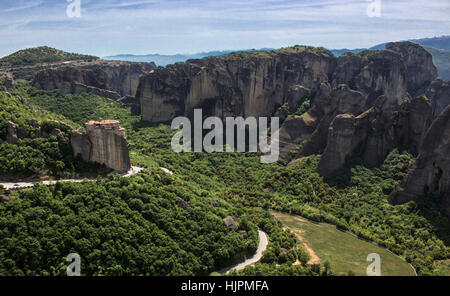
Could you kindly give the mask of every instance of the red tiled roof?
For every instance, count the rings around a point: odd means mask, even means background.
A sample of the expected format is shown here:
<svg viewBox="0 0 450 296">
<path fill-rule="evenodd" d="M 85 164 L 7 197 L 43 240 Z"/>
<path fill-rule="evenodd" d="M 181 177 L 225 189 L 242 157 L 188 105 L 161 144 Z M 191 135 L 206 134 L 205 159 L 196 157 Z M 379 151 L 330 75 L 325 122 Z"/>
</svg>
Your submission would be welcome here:
<svg viewBox="0 0 450 296">
<path fill-rule="evenodd" d="M 86 125 L 116 125 L 120 124 L 120 122 L 116 120 L 107 120 L 95 121 L 91 120 L 91 121 L 86 122 Z"/>
</svg>

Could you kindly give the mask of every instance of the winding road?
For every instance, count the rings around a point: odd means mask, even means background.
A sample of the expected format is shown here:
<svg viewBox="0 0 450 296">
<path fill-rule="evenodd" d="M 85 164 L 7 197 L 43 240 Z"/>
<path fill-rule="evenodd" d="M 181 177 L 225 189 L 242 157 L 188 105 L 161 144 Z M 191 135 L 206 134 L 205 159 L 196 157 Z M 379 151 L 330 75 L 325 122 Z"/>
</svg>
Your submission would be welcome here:
<svg viewBox="0 0 450 296">
<path fill-rule="evenodd" d="M 80 183 L 86 180 L 84 179 L 62 179 L 64 180 L 41 181 L 19 182 L 4 182 L 0 181 L 0 185 L 4 185 L 2 186 L 7 190 L 16 190 L 20 189 L 33 187 L 36 183 L 37 184 L 41 183 L 48 186 L 53 185 L 54 185 L 59 182 L 65 182 Z M 120 175 L 123 177 L 129 177 L 137 174 L 143 170 L 144 170 L 144 168 L 133 166 L 129 172 Z M 90 181 L 94 181 L 97 179 L 87 179 Z"/>
<path fill-rule="evenodd" d="M 258 230 L 259 240 L 259 244 L 256 253 L 250 258 L 241 263 L 228 267 L 225 268 L 218 271 L 217 272 L 221 274 L 225 274 L 229 273 L 233 269 L 237 270 L 241 270 L 250 265 L 257 263 L 262 257 L 263 252 L 267 249 L 268 241 L 269 243 L 268 237 L 266 233 L 260 230 Z"/>
</svg>

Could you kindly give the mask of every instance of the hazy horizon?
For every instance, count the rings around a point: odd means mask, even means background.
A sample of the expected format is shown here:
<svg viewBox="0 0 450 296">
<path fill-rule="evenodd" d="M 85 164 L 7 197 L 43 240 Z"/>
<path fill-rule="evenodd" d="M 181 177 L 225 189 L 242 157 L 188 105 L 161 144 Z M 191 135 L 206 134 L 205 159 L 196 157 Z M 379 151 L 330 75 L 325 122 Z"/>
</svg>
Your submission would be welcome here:
<svg viewBox="0 0 450 296">
<path fill-rule="evenodd" d="M 297 44 L 326 47 L 330 49 L 355 48 L 367 48 L 384 42 L 434 37 L 450 34 L 450 1 L 444 0 L 415 1 L 413 5 L 409 1 L 365 0 L 340 1 L 336 0 L 256 0 L 252 1 L 236 0 L 225 1 L 201 0 L 136 0 L 130 1 L 118 0 L 73 0 L 69 2 L 65 0 L 5 0 L 0 3 L 1 28 L 0 33 L 0 56 L 4 56 L 21 49 L 45 45 L 67 51 L 95 55 L 102 57 L 124 54 L 144 55 L 151 54 L 192 54 L 201 52 L 285 47 Z M 80 1 L 81 17 L 68 17 L 67 5 L 73 5 Z M 367 7 L 380 2 L 379 17 L 368 14 Z"/>
</svg>

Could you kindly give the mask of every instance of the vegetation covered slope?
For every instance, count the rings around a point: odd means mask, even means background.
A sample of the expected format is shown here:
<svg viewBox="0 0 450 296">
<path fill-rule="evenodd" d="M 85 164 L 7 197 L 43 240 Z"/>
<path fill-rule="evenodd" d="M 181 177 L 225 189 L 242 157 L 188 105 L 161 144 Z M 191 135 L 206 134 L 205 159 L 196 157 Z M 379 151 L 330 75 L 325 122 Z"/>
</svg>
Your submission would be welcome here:
<svg viewBox="0 0 450 296">
<path fill-rule="evenodd" d="M 216 208 L 209 203 L 208 195 L 202 196 L 192 188 L 180 185 L 178 181 L 161 171 L 150 175 L 144 174 L 128 179 L 111 176 L 106 180 L 81 184 L 65 183 L 49 188 L 42 185 L 19 192 L 17 197 L 5 204 L 0 204 L 0 259 L 0 275 L 65 275 L 64 257 L 71 253 L 78 253 L 83 259 L 83 275 L 197 275 L 206 274 L 230 261 L 233 255 L 248 249 L 252 250 L 256 249 L 256 228 L 251 224 L 241 220 L 240 228 L 249 231 L 249 239 L 244 239 L 239 233 L 228 230 L 222 219 L 231 206 L 224 204 Z M 184 209 L 176 205 L 180 199 L 189 202 L 189 209 Z"/>
<path fill-rule="evenodd" d="M 213 187 L 205 191 L 198 183 L 164 173 L 160 170 L 157 162 L 141 155 L 137 148 L 141 139 L 140 129 L 157 133 L 168 130 L 153 126 L 149 128 L 140 126 L 138 117 L 132 116 L 130 110 L 110 100 L 89 94 L 60 96 L 57 92 L 35 90 L 21 83 L 15 92 L 19 93 L 35 106 L 45 107 L 70 118 L 64 120 L 76 126 L 95 117 L 118 118 L 127 129 L 132 149 L 133 162 L 151 168 L 151 173 L 142 173 L 138 176 L 127 179 L 110 176 L 103 181 L 74 184 L 67 183 L 48 188 L 41 186 L 11 193 L 11 201 L 0 205 L 0 263 L 0 274 L 5 275 L 64 275 L 67 263 L 64 256 L 72 252 L 78 252 L 84 258 L 83 275 L 199 275 L 206 274 L 232 263 L 246 253 L 254 251 L 257 245 L 256 223 L 270 235 L 271 243 L 291 249 L 289 257 L 296 259 L 301 254 L 306 254 L 296 247 L 295 237 L 282 230 L 281 226 L 269 215 L 260 211 L 248 211 L 225 201 L 220 192 Z M 228 230 L 222 220 L 227 214 L 238 217 L 239 231 L 247 231 L 247 239 L 241 233 Z M 307 265 L 295 271 L 299 275 L 313 273 Z M 169 130 L 164 139 L 173 133 Z"/>
<path fill-rule="evenodd" d="M 110 116 L 97 109 L 103 98 L 93 97 L 89 100 L 79 99 L 79 108 L 66 108 L 78 100 L 76 96 L 61 97 L 28 89 L 27 93 L 34 104 L 50 109 L 79 123 L 96 116 L 107 118 L 118 118 L 127 129 L 127 137 L 130 144 L 132 164 L 149 167 L 152 172 L 147 182 L 159 182 L 157 178 L 166 178 L 159 173 L 159 166 L 166 167 L 175 173 L 176 196 L 185 197 L 185 192 L 194 192 L 191 200 L 202 204 L 210 210 L 207 204 L 211 199 L 225 205 L 225 210 L 216 211 L 221 218 L 228 213 L 243 218 L 270 234 L 270 243 L 261 263 L 237 273 L 248 275 L 262 275 L 327 274 L 333 271 L 333 266 L 324 262 L 322 266 L 305 266 L 308 259 L 303 250 L 299 249 L 294 235 L 282 230 L 282 225 L 272 218 L 267 209 L 296 213 L 318 222 L 327 222 L 388 248 L 403 257 L 415 267 L 419 274 L 445 274 L 450 257 L 449 246 L 450 225 L 448 220 L 440 215 L 435 205 L 412 202 L 401 206 L 392 206 L 387 203 L 387 195 L 402 178 L 413 161 L 412 156 L 404 152 L 394 150 L 379 169 L 369 170 L 355 162 L 349 163 L 348 168 L 329 179 L 322 178 L 315 171 L 320 156 L 313 156 L 291 167 L 285 167 L 285 163 L 260 164 L 258 154 L 248 153 L 239 154 L 227 153 L 175 153 L 170 149 L 171 138 L 174 133 L 168 125 L 143 123 L 127 109 L 120 105 L 109 101 L 109 107 L 105 109 Z M 48 210 L 50 205 L 25 204 L 18 212 L 40 209 Z M 119 264 L 125 271 L 128 267 L 138 273 L 147 271 L 127 261 Z M 18 235 L 12 233 L 13 226 L 7 226 L 1 236 L 5 241 Z M 118 203 L 123 203 L 123 198 L 116 189 L 110 197 Z M 199 250 L 205 250 L 211 242 L 206 240 L 197 240 Z M 226 257 L 213 257 L 214 262 L 209 265 L 209 271 Z M 32 233 L 28 236 L 41 242 L 45 236 L 38 233 Z M 151 207 L 150 213 L 156 216 L 162 207 Z M 75 194 L 70 191 L 62 191 L 62 199 Z M 158 198 L 164 193 L 139 192 L 143 195 L 151 194 Z M 122 246 L 128 246 L 132 241 L 117 239 Z M 43 226 L 52 228 L 50 221 L 44 220 Z M 92 185 L 80 184 L 79 190 L 83 190 Z M 8 254 L 17 254 L 9 244 Z M 95 262 L 105 263 L 109 260 L 102 257 Z M 300 267 L 292 265 L 297 259 L 302 263 Z M 164 192 L 167 184 L 157 183 Z M 108 274 L 119 274 L 117 270 L 111 269 Z M 250 244 L 242 241 L 241 250 Z M 109 212 L 115 217 L 114 207 Z M 194 273 L 200 273 L 199 269 L 192 269 Z M 171 266 L 177 270 L 178 263 Z M 148 176 L 138 176 L 137 180 Z M 37 273 L 42 269 L 32 269 Z M 83 232 L 80 237 L 89 235 Z M 77 224 L 73 222 L 67 228 Z M 148 201 L 143 200 L 144 207 Z M 103 182 L 99 187 L 105 187 Z"/>
<path fill-rule="evenodd" d="M 0 67 L 12 67 L 34 65 L 36 64 L 47 63 L 63 62 L 68 61 L 86 61 L 98 59 L 98 57 L 73 53 L 70 53 L 59 50 L 45 46 L 41 46 L 43 47 L 38 47 L 21 50 L 0 59 Z"/>
<path fill-rule="evenodd" d="M 70 126 L 74 127 L 78 126 L 72 121 L 68 120 L 64 117 L 55 113 L 47 111 L 30 104 L 27 93 L 21 88 L 10 92 L 0 91 L 0 179 L 11 179 L 34 178 L 46 176 L 52 176 L 58 178 L 68 178 L 78 174 L 89 176 L 108 171 L 107 169 L 97 165 L 83 162 L 80 158 L 74 156 L 69 142 L 71 131 Z M 9 122 L 16 124 L 27 133 L 28 137 L 19 140 L 17 144 L 7 143 L 6 138 Z M 60 130 L 58 134 L 50 133 L 55 129 Z M 34 126 L 33 121 L 37 123 L 39 127 Z"/>
</svg>

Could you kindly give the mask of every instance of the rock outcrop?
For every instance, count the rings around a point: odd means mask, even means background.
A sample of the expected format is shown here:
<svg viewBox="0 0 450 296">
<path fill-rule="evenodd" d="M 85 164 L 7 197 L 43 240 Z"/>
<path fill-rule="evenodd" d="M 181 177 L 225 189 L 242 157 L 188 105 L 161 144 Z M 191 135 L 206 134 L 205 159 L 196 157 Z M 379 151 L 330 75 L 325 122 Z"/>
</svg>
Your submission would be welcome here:
<svg viewBox="0 0 450 296">
<path fill-rule="evenodd" d="M 103 60 L 102 62 L 96 62 L 78 66 L 73 66 L 69 65 L 43 70 L 37 73 L 33 80 L 32 85 L 40 89 L 50 90 L 57 89 L 62 94 L 74 94 L 84 92 L 90 92 L 113 99 L 118 99 L 124 96 L 135 96 L 138 85 L 140 76 L 156 68 L 154 63 L 109 62 Z"/>
<path fill-rule="evenodd" d="M 8 73 L 0 73 L 0 86 L 2 86 L 3 90 L 11 89 L 15 89 L 16 87 L 12 75 Z"/>
<path fill-rule="evenodd" d="M 436 119 L 447 106 L 450 105 L 450 83 L 441 79 L 435 79 L 430 85 L 426 93 L 427 98 L 430 100 L 432 106 L 433 112 L 433 119 Z"/>
<path fill-rule="evenodd" d="M 29 137 L 29 131 L 25 129 L 14 123 L 10 121 L 7 123 L 6 132 L 6 141 L 11 144 L 16 144 L 20 140 L 18 139 L 23 139 Z"/>
<path fill-rule="evenodd" d="M 432 81 L 437 78 L 438 74 L 436 66 L 433 63 L 433 58 L 431 54 L 418 44 L 406 41 L 407 42 L 394 42 L 386 44 L 386 49 L 399 53 L 404 61 L 406 68 L 406 74 L 407 90 L 412 97 L 417 96 L 425 93 L 425 92 Z"/>
<path fill-rule="evenodd" d="M 350 89 L 348 85 L 342 84 L 333 88 L 327 83 L 323 83 L 321 89 L 315 97 L 313 107 L 307 112 L 315 118 L 321 118 L 317 121 L 317 126 L 311 136 L 300 151 L 301 157 L 323 152 L 326 146 L 329 128 L 335 117 L 340 114 L 348 114 L 359 115 L 365 110 L 367 103 L 367 97 L 361 92 Z"/>
<path fill-rule="evenodd" d="M 412 154 L 416 156 L 420 153 L 421 147 L 423 143 L 425 135 L 432 123 L 432 108 L 429 100 L 424 96 L 414 98 L 411 102 L 406 102 L 401 106 L 400 111 L 395 113 L 394 116 L 393 123 L 396 130 L 396 133 L 400 146 L 407 147 Z"/>
<path fill-rule="evenodd" d="M 395 148 L 401 146 L 409 147 L 412 153 L 418 154 L 424 142 L 425 135 L 431 123 L 431 106 L 428 100 L 424 97 L 418 97 L 410 102 L 406 102 L 400 107 L 400 111 L 391 111 L 389 101 L 386 96 L 380 96 L 376 101 L 373 107 L 358 116 L 349 113 L 336 116 L 330 126 L 328 131 L 326 148 L 319 163 L 317 171 L 324 176 L 331 174 L 338 169 L 342 168 L 350 157 L 359 157 L 365 166 L 370 167 L 374 167 L 379 165 L 383 161 L 387 154 Z"/>
<path fill-rule="evenodd" d="M 131 166 L 130 162 L 128 144 L 125 138 L 125 134 L 124 129 L 120 128 L 118 121 L 110 120 L 101 120 L 97 121 L 91 121 L 86 123 L 86 134 L 84 134 L 80 131 L 72 131 L 71 144 L 75 155 L 80 155 L 84 161 L 103 164 L 107 167 L 119 172 L 126 172 L 130 170 Z"/>
<path fill-rule="evenodd" d="M 347 53 L 339 57 L 337 63 L 337 67 L 333 75 L 332 86 L 336 86 L 340 84 L 346 84 L 352 89 L 360 92 L 367 97 L 366 102 L 366 109 L 370 108 L 381 94 L 386 96 L 390 105 L 395 108 L 402 103 L 406 93 L 406 68 L 403 57 L 398 53 L 390 50 L 384 50 L 382 51 L 365 51 L 358 54 Z"/>
<path fill-rule="evenodd" d="M 228 216 L 223 219 L 223 220 L 227 227 L 229 229 L 233 231 L 237 231 L 238 230 L 237 219 L 236 217 Z"/>
<path fill-rule="evenodd" d="M 342 167 L 345 163 L 348 157 L 350 157 L 354 147 L 356 124 L 355 116 L 351 114 L 341 114 L 334 119 L 329 129 L 326 148 L 323 154 L 317 170 L 322 175 L 327 175 Z"/>
<path fill-rule="evenodd" d="M 444 214 L 450 217 L 450 121 L 450 106 L 447 107 L 432 124 L 425 137 L 421 151 L 414 165 L 408 174 L 402 182 L 391 194 L 389 199 L 392 204 L 400 204 L 425 197 L 430 198 L 439 198 L 439 203 Z"/>
<path fill-rule="evenodd" d="M 417 97 L 409 102 L 407 93 L 424 94 L 426 90 L 437 99 L 432 99 L 435 105 L 434 109 L 437 113 L 446 100 L 445 95 L 446 89 L 442 81 L 436 80 L 433 88 L 429 87 L 432 80 L 436 78 L 436 69 L 433 64 L 431 56 L 424 48 L 409 42 L 401 42 L 387 44 L 387 50 L 379 51 L 365 51 L 359 54 L 347 53 L 339 57 L 336 68 L 332 76 L 332 81 L 329 87 L 324 82 L 314 98 L 312 108 L 307 112 L 317 118 L 315 130 L 310 136 L 304 135 L 298 138 L 306 141 L 296 158 L 325 152 L 318 171 L 325 175 L 343 166 L 346 157 L 360 156 L 368 167 L 376 167 L 393 148 L 401 146 L 406 147 L 414 154 L 418 154 L 427 128 L 431 125 L 432 117 L 430 104 L 426 98 Z M 350 145 L 343 139 L 348 137 L 352 130 L 354 134 Z M 349 126 L 354 119 L 355 129 L 341 130 Z M 352 147 L 354 151 L 348 151 L 347 147 Z M 341 113 L 347 116 L 337 118 Z M 340 143 L 337 147 L 327 147 Z M 285 128 L 283 123 L 281 130 Z M 330 165 L 326 164 L 330 159 Z M 296 128 L 291 126 L 291 130 Z"/>
<path fill-rule="evenodd" d="M 180 115 L 190 116 L 195 108 L 202 108 L 204 116 L 217 116 L 223 118 L 229 116 L 271 116 L 287 99 L 290 94 L 290 100 L 294 105 L 303 91 L 292 89 L 293 86 L 300 85 L 304 88 L 313 91 L 317 89 L 321 82 L 328 80 L 336 65 L 336 59 L 329 51 L 320 48 L 294 47 L 275 51 L 235 53 L 229 55 L 207 58 L 200 60 L 191 60 L 185 63 L 180 63 L 163 68 L 158 68 L 154 72 L 144 75 L 141 79 L 136 96 L 140 101 L 143 120 L 155 122 L 167 122 Z"/>
</svg>

